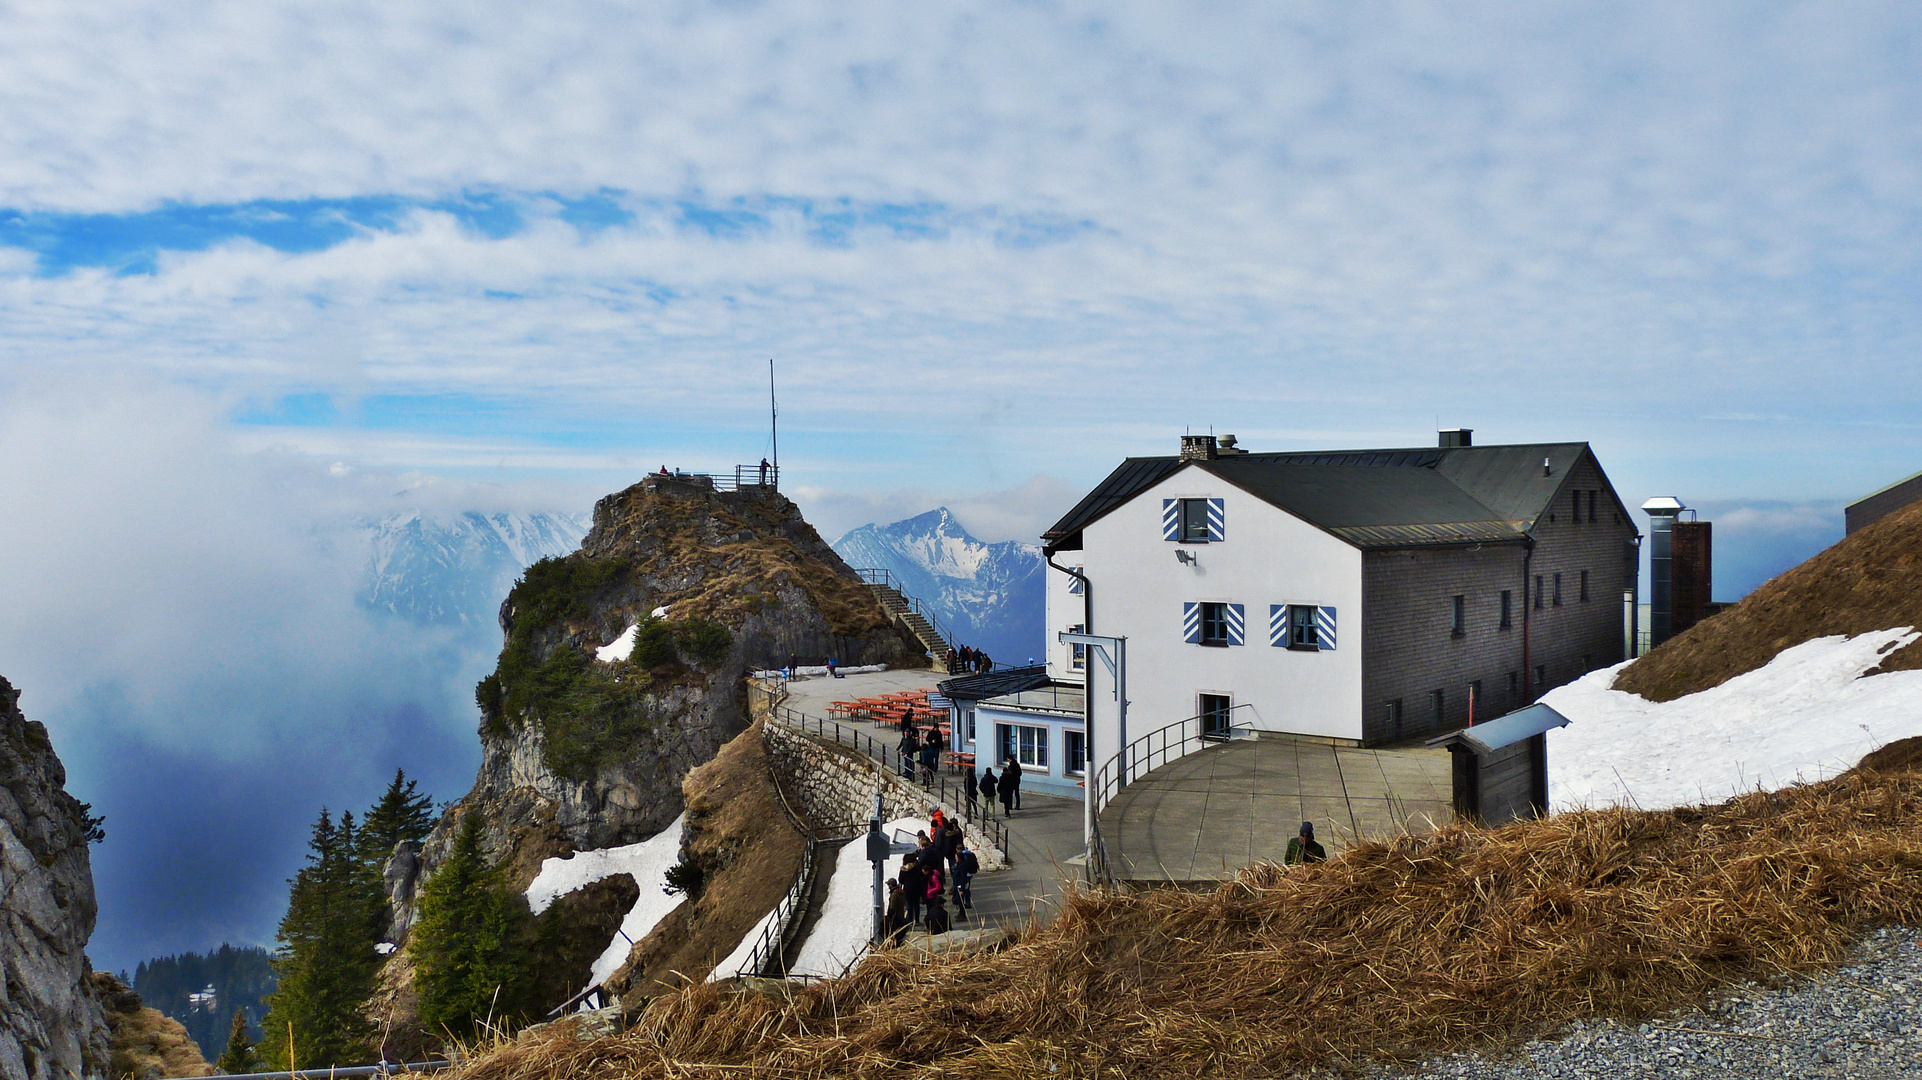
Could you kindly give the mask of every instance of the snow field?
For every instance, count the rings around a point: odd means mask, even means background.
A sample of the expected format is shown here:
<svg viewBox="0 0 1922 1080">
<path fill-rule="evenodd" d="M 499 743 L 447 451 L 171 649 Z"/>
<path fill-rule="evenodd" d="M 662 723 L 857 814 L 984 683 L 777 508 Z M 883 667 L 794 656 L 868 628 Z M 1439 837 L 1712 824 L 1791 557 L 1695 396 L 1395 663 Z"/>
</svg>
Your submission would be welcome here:
<svg viewBox="0 0 1922 1080">
<path fill-rule="evenodd" d="M 1922 671 L 1901 671 L 1860 678 L 1886 654 L 1922 636 L 1910 626 L 1850 636 L 1819 638 L 1780 652 L 1768 665 L 1713 688 L 1662 704 L 1609 688 L 1620 666 L 1596 671 L 1541 698 L 1571 722 L 1548 733 L 1549 792 L 1553 811 L 1623 804 L 1649 809 L 1715 802 L 1759 787 L 1771 790 L 1832 777 L 1850 768 L 1866 753 L 1886 743 L 1922 733 Z"/>
<path fill-rule="evenodd" d="M 873 916 L 872 865 L 867 861 L 865 837 L 858 836 L 841 849 L 833 866 L 828 891 L 819 920 L 802 945 L 790 972 L 798 975 L 839 976 L 865 954 L 871 937 Z M 893 839 L 911 843 L 917 832 L 929 829 L 929 821 L 918 818 L 903 818 L 886 824 L 883 831 Z M 884 880 L 898 871 L 898 858 L 891 859 L 884 874 Z"/>
<path fill-rule="evenodd" d="M 625 661 L 630 656 L 636 643 L 638 624 L 633 624 L 628 627 L 615 641 L 596 650 L 596 657 L 603 662 Z"/>
<path fill-rule="evenodd" d="M 639 889 L 639 896 L 624 918 L 620 929 L 592 966 L 589 985 L 595 985 L 614 973 L 626 960 L 634 942 L 639 942 L 664 918 L 682 903 L 682 897 L 665 895 L 666 871 L 678 861 L 685 818 L 684 813 L 657 835 L 639 843 L 545 860 L 526 894 L 532 913 L 541 914 L 556 898 L 616 874 L 630 874 Z"/>
</svg>

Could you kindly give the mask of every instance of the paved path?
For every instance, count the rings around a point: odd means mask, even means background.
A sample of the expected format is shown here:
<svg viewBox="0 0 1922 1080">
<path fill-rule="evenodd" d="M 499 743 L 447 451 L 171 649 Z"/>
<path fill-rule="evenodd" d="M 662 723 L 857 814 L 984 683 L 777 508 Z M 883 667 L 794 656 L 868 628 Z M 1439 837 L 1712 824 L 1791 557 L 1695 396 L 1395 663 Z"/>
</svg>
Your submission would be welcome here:
<svg viewBox="0 0 1922 1080">
<path fill-rule="evenodd" d="M 977 910 L 973 919 L 956 926 L 980 925 L 978 919 L 1011 927 L 1025 924 L 1031 913 L 1038 913 L 1044 922 L 1052 918 L 1062 892 L 1063 877 L 1079 877 L 1085 848 L 1082 801 L 1022 791 L 1023 808 L 1008 819 L 1010 868 L 977 876 L 972 890 Z M 931 689 L 946 676 L 927 670 L 893 670 L 845 676 L 841 679 L 815 678 L 790 681 L 787 707 L 812 717 L 827 717 L 830 702 L 914 689 Z M 891 748 L 900 736 L 895 726 L 861 721 L 839 720 L 842 725 L 868 733 Z"/>
<path fill-rule="evenodd" d="M 1423 832 L 1452 819 L 1449 752 L 1424 748 L 1356 749 L 1265 733 L 1259 738 L 1210 746 L 1154 771 L 1119 794 L 1102 813 L 1101 826 L 1117 879 L 1192 881 L 1224 879 L 1256 861 L 1280 861 L 1303 820 L 1315 823 L 1317 838 L 1333 854 L 1361 836 L 1372 838 L 1406 830 Z"/>
</svg>

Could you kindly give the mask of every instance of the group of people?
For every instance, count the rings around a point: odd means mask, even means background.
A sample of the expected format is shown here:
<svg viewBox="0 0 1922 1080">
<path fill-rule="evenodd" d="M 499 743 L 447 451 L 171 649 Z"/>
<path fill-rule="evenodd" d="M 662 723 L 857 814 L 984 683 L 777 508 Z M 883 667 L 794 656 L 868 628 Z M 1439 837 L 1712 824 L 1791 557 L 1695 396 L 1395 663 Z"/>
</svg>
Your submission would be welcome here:
<svg viewBox="0 0 1922 1080">
<path fill-rule="evenodd" d="M 903 724 L 902 736 L 897 748 L 900 758 L 902 775 L 910 780 L 914 779 L 918 769 L 919 777 L 924 785 L 932 785 L 945 742 L 938 728 L 929 726 L 922 734 L 910 724 Z"/>
<path fill-rule="evenodd" d="M 992 670 L 992 660 L 986 653 L 969 646 L 959 646 L 954 649 L 950 661 L 951 673 L 987 672 Z"/>
<path fill-rule="evenodd" d="M 970 812 L 976 812 L 981 800 L 986 802 L 986 817 L 994 817 L 994 805 L 998 797 L 1002 805 L 1004 816 L 1011 816 L 1013 812 L 1021 808 L 1020 799 L 1022 767 L 1014 757 L 1010 756 L 1005 760 L 1002 772 L 998 778 L 991 767 L 984 769 L 978 777 L 972 767 L 964 772 L 963 789 Z"/>
<path fill-rule="evenodd" d="M 930 829 L 917 832 L 917 850 L 904 855 L 897 877 L 887 881 L 888 897 L 884 915 L 884 931 L 891 942 L 899 943 L 913 926 L 921 926 L 931 934 L 947 933 L 952 923 L 946 906 L 951 898 L 956 912 L 964 921 L 973 905 L 971 881 L 980 868 L 978 856 L 967 844 L 960 821 L 946 816 L 938 807 L 930 811 Z"/>
</svg>

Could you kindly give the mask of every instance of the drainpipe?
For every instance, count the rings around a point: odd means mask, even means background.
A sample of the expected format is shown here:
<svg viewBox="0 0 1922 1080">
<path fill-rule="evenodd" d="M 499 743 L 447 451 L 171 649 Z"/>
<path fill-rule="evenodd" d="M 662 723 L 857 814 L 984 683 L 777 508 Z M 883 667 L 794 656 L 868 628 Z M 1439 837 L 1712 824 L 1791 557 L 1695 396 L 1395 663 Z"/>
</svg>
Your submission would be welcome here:
<svg viewBox="0 0 1922 1080">
<path fill-rule="evenodd" d="M 1524 704 L 1533 702 L 1532 681 L 1533 676 L 1530 651 L 1530 615 L 1533 605 L 1531 566 L 1535 539 L 1532 534 L 1524 536 L 1525 548 L 1523 571 L 1522 653 Z"/>
<path fill-rule="evenodd" d="M 1088 693 L 1088 670 L 1084 663 L 1084 698 L 1083 719 L 1084 741 L 1084 835 L 1091 838 L 1093 829 L 1095 764 L 1098 759 L 1093 738 L 1092 709 L 1092 694 Z M 1044 561 L 1051 567 L 1069 575 L 1081 582 L 1084 607 L 1083 633 L 1094 633 L 1092 618 L 1092 586 L 1083 572 L 1055 563 L 1050 552 L 1044 549 Z M 1088 653 L 1084 647 L 1084 657 Z"/>
</svg>

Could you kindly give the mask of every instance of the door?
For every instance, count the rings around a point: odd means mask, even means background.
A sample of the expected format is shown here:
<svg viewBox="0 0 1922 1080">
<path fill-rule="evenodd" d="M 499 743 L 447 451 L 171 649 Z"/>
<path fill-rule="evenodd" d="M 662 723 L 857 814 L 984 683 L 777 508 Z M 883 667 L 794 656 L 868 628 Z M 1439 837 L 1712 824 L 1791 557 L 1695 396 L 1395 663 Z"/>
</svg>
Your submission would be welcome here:
<svg viewBox="0 0 1922 1080">
<path fill-rule="evenodd" d="M 1199 707 L 1198 714 L 1201 720 L 1201 734 L 1204 739 L 1226 740 L 1229 736 L 1232 710 L 1230 698 L 1226 695 L 1208 694 L 1199 694 Z"/>
</svg>

